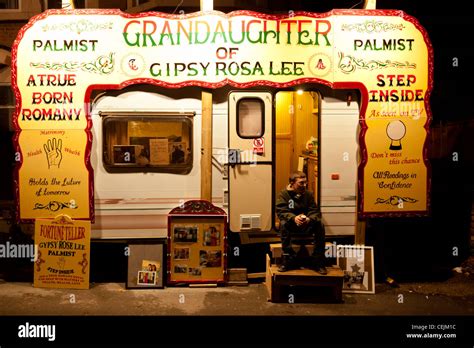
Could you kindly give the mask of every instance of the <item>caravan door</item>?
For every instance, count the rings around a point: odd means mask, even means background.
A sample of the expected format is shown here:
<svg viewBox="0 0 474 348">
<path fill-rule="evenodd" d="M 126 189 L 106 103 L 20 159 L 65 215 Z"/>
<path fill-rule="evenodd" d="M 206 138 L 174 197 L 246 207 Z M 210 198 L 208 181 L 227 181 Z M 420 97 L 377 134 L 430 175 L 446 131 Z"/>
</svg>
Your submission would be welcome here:
<svg viewBox="0 0 474 348">
<path fill-rule="evenodd" d="M 357 192 L 358 141 L 359 131 L 359 102 L 348 103 L 344 98 L 348 93 L 341 92 L 335 97 L 325 97 L 321 102 L 320 125 L 321 142 L 320 153 L 320 177 L 321 193 L 320 197 L 322 218 L 326 228 L 326 235 L 355 235 L 357 216 L 356 196 Z"/>
<path fill-rule="evenodd" d="M 272 227 L 273 205 L 272 197 L 273 185 L 273 171 L 272 106 L 272 95 L 268 92 L 261 92 L 238 91 L 229 93 L 229 141 L 228 163 L 229 225 L 231 231 L 236 232 L 270 231 Z"/>
</svg>

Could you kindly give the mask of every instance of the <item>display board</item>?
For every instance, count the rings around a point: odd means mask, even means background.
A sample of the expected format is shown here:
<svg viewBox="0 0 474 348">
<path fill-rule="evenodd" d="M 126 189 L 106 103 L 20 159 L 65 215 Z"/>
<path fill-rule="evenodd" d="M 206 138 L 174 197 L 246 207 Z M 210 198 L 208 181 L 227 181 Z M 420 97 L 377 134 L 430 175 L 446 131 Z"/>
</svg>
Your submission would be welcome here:
<svg viewBox="0 0 474 348">
<path fill-rule="evenodd" d="M 181 207 L 173 209 L 170 213 L 168 220 L 168 284 L 187 283 L 225 283 L 227 256 L 227 217 L 223 210 L 206 201 L 188 201 Z"/>
</svg>

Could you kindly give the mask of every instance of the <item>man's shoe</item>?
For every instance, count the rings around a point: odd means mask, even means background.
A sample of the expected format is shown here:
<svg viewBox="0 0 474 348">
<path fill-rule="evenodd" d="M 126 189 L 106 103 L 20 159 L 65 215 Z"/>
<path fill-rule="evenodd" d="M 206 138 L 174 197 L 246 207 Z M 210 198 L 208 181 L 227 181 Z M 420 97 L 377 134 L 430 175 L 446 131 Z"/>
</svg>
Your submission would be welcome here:
<svg viewBox="0 0 474 348">
<path fill-rule="evenodd" d="M 325 262 L 324 259 L 321 259 L 313 256 L 313 258 L 311 262 L 311 269 L 321 274 L 322 275 L 326 275 L 328 272 L 325 266 L 324 267 Z"/>
<path fill-rule="evenodd" d="M 278 271 L 281 272 L 285 272 L 295 268 L 295 257 L 292 255 L 284 254 L 282 258 L 282 264 L 279 266 Z"/>
<path fill-rule="evenodd" d="M 327 275 L 328 272 L 325 266 L 318 266 L 314 268 L 314 270 L 322 275 Z"/>
</svg>

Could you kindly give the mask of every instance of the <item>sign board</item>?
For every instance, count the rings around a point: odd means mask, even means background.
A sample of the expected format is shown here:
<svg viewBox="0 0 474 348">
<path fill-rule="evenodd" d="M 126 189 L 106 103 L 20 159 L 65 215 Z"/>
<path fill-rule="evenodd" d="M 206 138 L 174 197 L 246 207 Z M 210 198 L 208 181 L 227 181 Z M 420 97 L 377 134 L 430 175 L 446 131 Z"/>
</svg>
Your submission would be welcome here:
<svg viewBox="0 0 474 348">
<path fill-rule="evenodd" d="M 37 252 L 35 259 L 34 274 L 34 287 L 58 288 L 89 289 L 90 243 L 90 235 L 91 225 L 89 221 L 72 220 L 63 216 L 61 216 L 56 219 L 37 219 L 35 222 L 35 244 Z"/>
<path fill-rule="evenodd" d="M 33 18 L 20 32 L 12 50 L 13 61 L 12 78 L 18 104 L 14 119 L 18 157 L 17 181 L 20 217 L 24 219 L 52 217 L 59 212 L 68 214 L 75 218 L 89 218 L 93 215 L 92 172 L 90 165 L 91 136 L 90 97 L 92 89 L 119 89 L 130 85 L 147 83 L 170 88 L 193 86 L 216 88 L 228 85 L 240 88 L 259 86 L 283 88 L 301 84 L 323 84 L 335 89 L 358 89 L 362 97 L 360 120 L 359 213 L 363 216 L 426 214 L 429 209 L 430 174 L 427 153 L 428 130 L 431 118 L 429 100 L 433 82 L 432 46 L 425 31 L 416 20 L 401 11 L 389 10 L 336 10 L 321 14 L 303 12 L 277 16 L 239 10 L 228 14 L 217 12 L 200 12 L 187 15 L 170 15 L 154 12 L 131 15 L 115 10 L 94 10 L 50 10 Z"/>
</svg>

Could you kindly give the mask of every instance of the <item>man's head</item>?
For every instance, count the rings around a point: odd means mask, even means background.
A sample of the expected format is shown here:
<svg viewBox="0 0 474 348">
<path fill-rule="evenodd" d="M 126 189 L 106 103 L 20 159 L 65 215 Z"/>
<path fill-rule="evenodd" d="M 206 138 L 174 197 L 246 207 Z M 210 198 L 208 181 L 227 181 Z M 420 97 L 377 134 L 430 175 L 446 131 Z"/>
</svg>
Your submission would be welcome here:
<svg viewBox="0 0 474 348">
<path fill-rule="evenodd" d="M 306 189 L 307 184 L 307 180 L 305 172 L 297 171 L 293 173 L 292 173 L 289 179 L 290 187 L 295 191 L 298 193 L 304 193 Z"/>
</svg>

